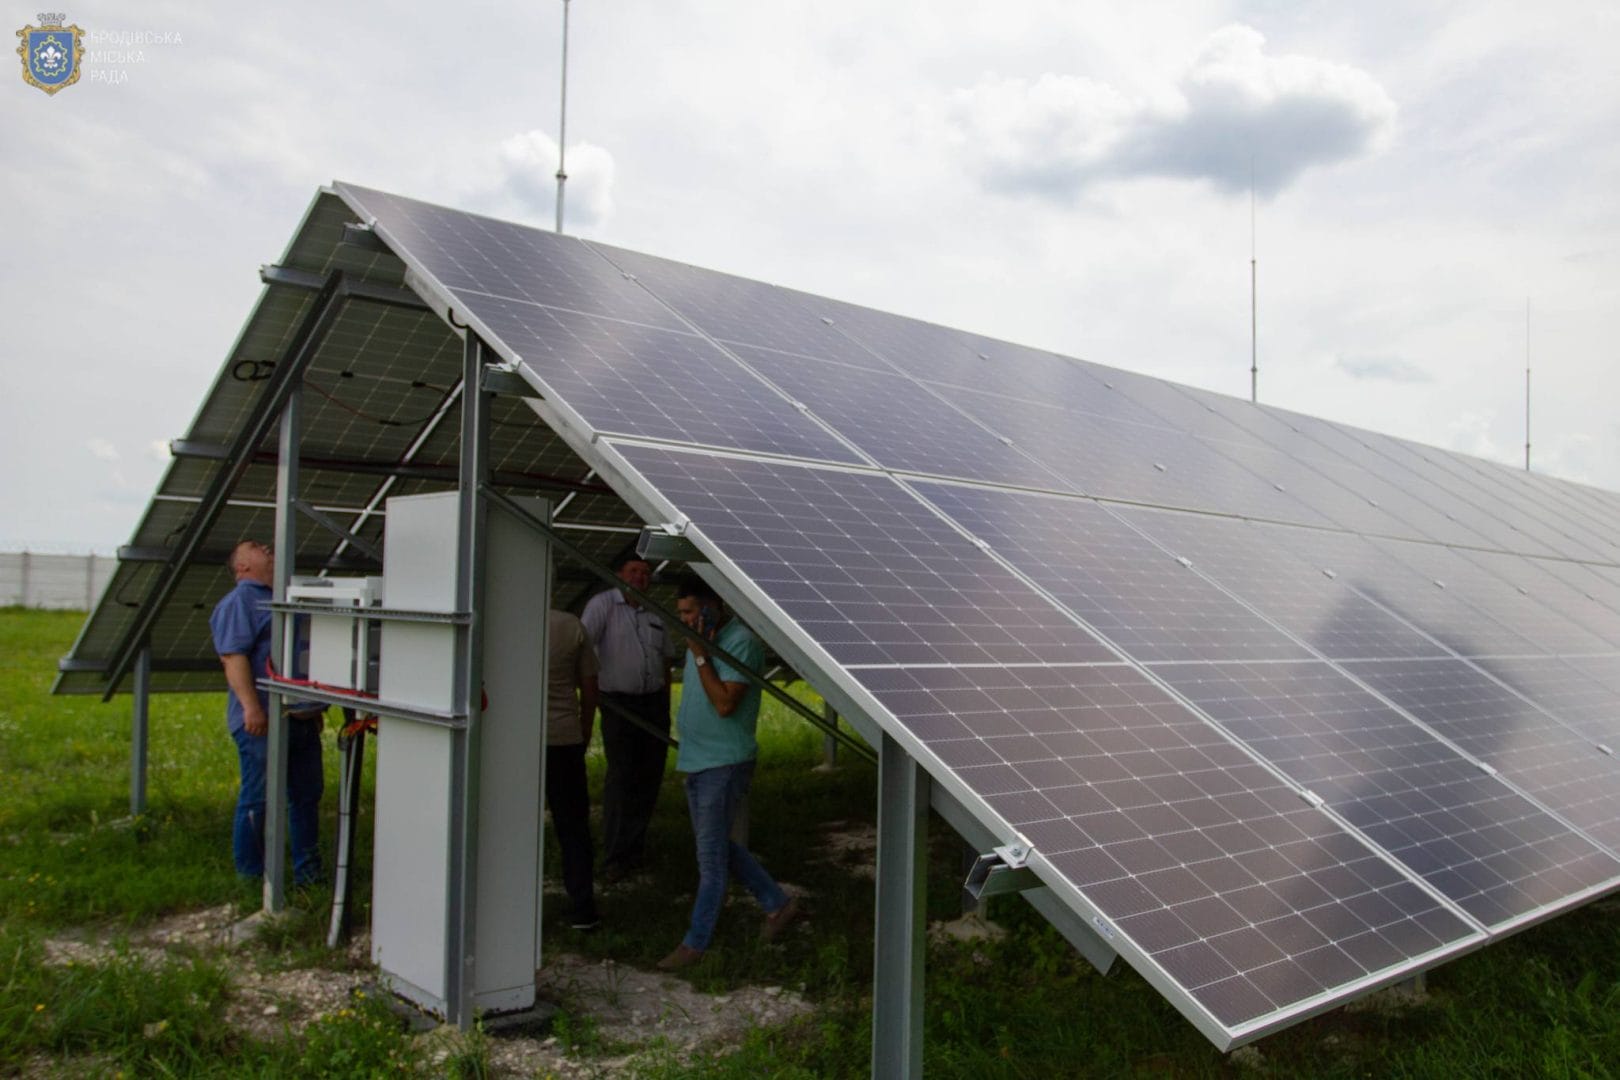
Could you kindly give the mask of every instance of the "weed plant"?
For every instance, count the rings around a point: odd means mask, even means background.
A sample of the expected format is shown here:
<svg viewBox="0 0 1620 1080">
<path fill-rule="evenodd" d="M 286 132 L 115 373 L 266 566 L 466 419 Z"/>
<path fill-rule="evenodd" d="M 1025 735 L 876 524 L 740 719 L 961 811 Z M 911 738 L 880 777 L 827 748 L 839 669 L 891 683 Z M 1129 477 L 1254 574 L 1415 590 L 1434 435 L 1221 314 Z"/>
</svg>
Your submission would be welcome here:
<svg viewBox="0 0 1620 1080">
<path fill-rule="evenodd" d="M 323 949 L 329 892 L 298 893 L 292 915 L 244 954 L 174 954 L 159 963 L 128 947 L 97 963 L 46 963 L 46 939 L 89 934 L 121 940 L 166 915 L 224 904 L 255 910 L 259 893 L 234 879 L 227 845 L 236 778 L 220 695 L 168 695 L 152 701 L 149 814 L 128 821 L 129 699 L 50 698 L 55 659 L 67 651 L 82 615 L 0 609 L 0 1077 L 21 1072 L 113 1076 L 484 1076 L 492 1037 L 478 1033 L 431 1044 L 408 1036 L 378 1000 L 358 998 L 294 1036 L 253 1036 L 228 1022 L 232 967 L 351 966 L 345 955 Z M 1098 1077 L 1545 1077 L 1598 1080 L 1620 1076 L 1620 916 L 1612 902 L 1590 905 L 1446 965 L 1429 975 L 1427 1000 L 1402 1008 L 1339 1009 L 1258 1042 L 1258 1068 L 1214 1051 L 1148 984 L 1122 964 L 1101 977 L 1017 896 L 994 899 L 989 915 L 1008 932 L 1002 940 L 929 946 L 926 965 L 924 1054 L 928 1076 L 973 1078 Z M 636 1077 L 853 1077 L 867 1074 L 870 1050 L 873 888 L 865 858 L 828 848 L 828 834 L 869 831 L 875 820 L 875 770 L 846 753 L 835 771 L 812 771 L 823 753 L 820 733 L 768 700 L 759 728 L 762 752 L 751 801 L 750 846 L 776 877 L 806 892 L 807 919 L 774 943 L 759 942 L 760 915 L 747 894 L 735 890 L 708 956 L 683 976 L 699 989 L 726 993 L 746 984 L 783 987 L 809 998 L 815 1011 L 797 1022 L 753 1032 L 720 1055 L 685 1060 L 667 1047 L 644 1052 L 626 1071 Z M 604 927 L 592 935 L 573 933 L 548 895 L 546 946 L 649 969 L 684 933 L 696 877 L 683 792 L 671 771 L 652 825 L 648 871 L 600 893 Z M 929 919 L 959 915 L 961 843 L 937 819 L 930 827 Z M 553 1031 L 583 1066 L 621 1054 L 587 1013 L 565 1007 Z M 368 918 L 369 772 L 361 822 L 356 926 Z M 329 746 L 327 816 L 336 805 L 336 754 Z M 600 748 L 588 758 L 594 791 L 601 791 Z M 548 844 L 549 876 L 556 881 L 555 844 Z M 799 684 L 793 691 L 816 708 L 820 702 Z"/>
</svg>

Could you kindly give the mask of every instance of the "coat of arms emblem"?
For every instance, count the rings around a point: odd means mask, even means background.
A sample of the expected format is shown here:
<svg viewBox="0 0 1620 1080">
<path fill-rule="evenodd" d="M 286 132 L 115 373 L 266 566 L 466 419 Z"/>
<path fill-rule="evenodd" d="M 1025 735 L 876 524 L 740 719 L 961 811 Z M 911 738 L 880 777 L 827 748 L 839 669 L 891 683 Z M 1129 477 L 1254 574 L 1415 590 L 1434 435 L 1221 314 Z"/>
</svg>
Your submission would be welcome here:
<svg viewBox="0 0 1620 1080">
<path fill-rule="evenodd" d="M 82 39 L 85 31 L 75 25 L 64 25 L 65 15 L 57 13 L 42 13 L 38 17 L 42 25 L 25 27 L 16 34 L 23 40 L 16 51 L 22 60 L 23 77 L 26 82 L 51 95 L 79 80 L 84 50 Z"/>
</svg>

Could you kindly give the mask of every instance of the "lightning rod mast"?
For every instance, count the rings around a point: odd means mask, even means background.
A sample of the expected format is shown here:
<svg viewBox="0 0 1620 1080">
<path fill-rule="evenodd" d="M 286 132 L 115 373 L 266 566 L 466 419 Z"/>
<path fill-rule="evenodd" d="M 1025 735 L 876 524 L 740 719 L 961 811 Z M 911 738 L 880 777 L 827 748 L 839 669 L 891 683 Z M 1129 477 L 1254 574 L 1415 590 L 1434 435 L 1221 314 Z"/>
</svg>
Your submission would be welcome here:
<svg viewBox="0 0 1620 1080">
<path fill-rule="evenodd" d="M 563 0 L 562 62 L 561 67 L 561 98 L 558 149 L 559 153 L 559 163 L 556 175 L 557 186 L 555 231 L 561 235 L 564 230 L 564 198 L 567 176 L 564 166 L 566 131 L 566 107 L 568 24 L 570 0 Z"/>
</svg>

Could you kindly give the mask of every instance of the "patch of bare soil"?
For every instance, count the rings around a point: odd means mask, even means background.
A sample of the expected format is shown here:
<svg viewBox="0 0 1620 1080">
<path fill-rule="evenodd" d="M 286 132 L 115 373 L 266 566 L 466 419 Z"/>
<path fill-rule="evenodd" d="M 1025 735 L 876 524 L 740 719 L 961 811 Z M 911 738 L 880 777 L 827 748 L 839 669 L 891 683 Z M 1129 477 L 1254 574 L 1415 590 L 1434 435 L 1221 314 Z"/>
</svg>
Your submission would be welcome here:
<svg viewBox="0 0 1620 1080">
<path fill-rule="evenodd" d="M 559 952 L 538 972 L 537 989 L 540 999 L 557 1006 L 566 1014 L 570 1037 L 596 1043 L 606 1054 L 585 1059 L 566 1057 L 563 1041 L 555 1035 L 542 1039 L 495 1036 L 490 1049 L 490 1065 L 500 1074 L 528 1076 L 553 1072 L 560 1077 L 610 1076 L 649 1050 L 685 1060 L 701 1053 L 722 1052 L 752 1029 L 782 1024 L 811 1012 L 811 1005 L 797 994 L 779 987 L 741 987 L 724 994 L 702 993 L 677 977 Z"/>
<path fill-rule="evenodd" d="M 537 975 L 539 999 L 558 1006 L 567 1017 L 568 1039 L 587 1048 L 583 1053 L 555 1034 L 542 1038 L 495 1034 L 486 1041 L 492 1076 L 554 1075 L 560 1078 L 610 1076 L 645 1054 L 688 1059 L 699 1053 L 722 1053 L 752 1029 L 782 1024 L 811 1012 L 811 1005 L 797 994 L 779 987 L 742 987 L 721 995 L 702 993 L 680 979 L 615 963 L 557 952 Z M 353 1005 L 353 993 L 376 978 L 373 970 L 336 970 L 320 967 L 267 971 L 248 963 L 229 964 L 234 990 L 225 1014 L 228 1023 L 250 1037 L 267 1041 L 300 1033 L 311 1022 Z M 234 909 L 228 905 L 172 917 L 132 934 L 64 936 L 45 942 L 47 964 L 98 964 L 129 955 L 151 964 L 226 953 L 236 921 Z M 454 1050 L 458 1033 L 442 1028 L 419 1037 L 445 1056 Z M 345 952 L 356 969 L 366 964 L 370 944 L 360 934 Z"/>
<path fill-rule="evenodd" d="M 849 875 L 869 880 L 875 880 L 877 838 L 875 825 L 869 822 L 832 821 L 822 825 L 823 835 L 817 849 L 817 861 L 843 868 Z"/>
</svg>

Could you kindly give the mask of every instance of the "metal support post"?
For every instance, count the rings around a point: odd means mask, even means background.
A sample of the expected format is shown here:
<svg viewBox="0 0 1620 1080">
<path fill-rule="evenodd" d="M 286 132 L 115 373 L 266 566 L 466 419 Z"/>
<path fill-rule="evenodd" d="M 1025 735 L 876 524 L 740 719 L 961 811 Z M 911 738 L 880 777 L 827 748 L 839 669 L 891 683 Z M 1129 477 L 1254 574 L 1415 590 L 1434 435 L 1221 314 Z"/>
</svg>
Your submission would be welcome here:
<svg viewBox="0 0 1620 1080">
<path fill-rule="evenodd" d="M 286 907 L 287 764 L 289 727 L 283 715 L 285 696 L 273 690 L 268 694 L 268 717 L 264 843 L 263 907 L 266 912 L 279 912 Z M 284 603 L 294 567 L 297 540 L 295 500 L 298 487 L 301 411 L 301 389 L 297 384 L 288 390 L 280 418 L 275 531 L 272 541 L 274 552 L 273 602 Z M 272 616 L 271 654 L 284 675 L 291 676 L 295 670 L 297 642 L 292 615 L 277 613 Z"/>
<path fill-rule="evenodd" d="M 478 817 L 480 791 L 483 661 L 483 614 L 487 505 L 483 490 L 488 478 L 489 415 L 492 395 L 484 389 L 481 374 L 486 361 L 485 345 L 469 330 L 464 351 L 457 557 L 457 609 L 471 614 L 467 623 L 457 629 L 460 642 L 456 667 L 456 699 L 467 717 L 466 726 L 453 735 L 450 805 L 451 815 L 447 951 L 447 1018 L 463 1030 L 471 1030 L 476 1018 L 474 997 L 476 944 Z"/>
<path fill-rule="evenodd" d="M 927 831 L 929 797 L 927 776 L 899 744 L 886 733 L 881 738 L 879 762 L 872 1069 L 873 1077 L 906 1078 L 922 1076 L 922 1060 Z"/>
<path fill-rule="evenodd" d="M 823 746 L 823 769 L 830 770 L 837 767 L 837 759 L 838 739 L 829 732 L 838 730 L 838 714 L 831 704 L 824 701 L 823 708 L 823 716 L 830 731 L 824 735 Z"/>
<path fill-rule="evenodd" d="M 151 666 L 151 645 L 145 642 L 135 657 L 134 673 L 132 721 L 130 814 L 137 818 L 145 812 L 147 803 L 147 776 Z"/>
</svg>

